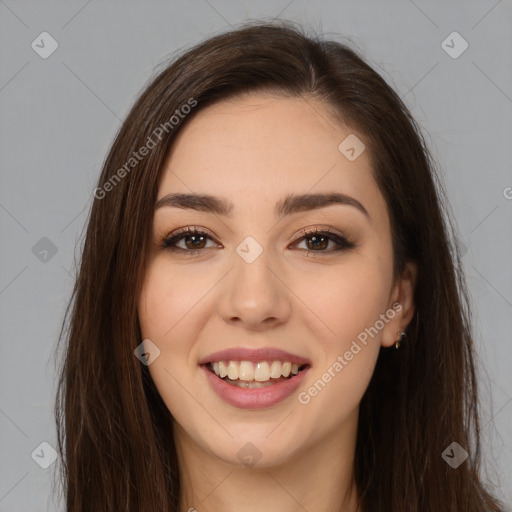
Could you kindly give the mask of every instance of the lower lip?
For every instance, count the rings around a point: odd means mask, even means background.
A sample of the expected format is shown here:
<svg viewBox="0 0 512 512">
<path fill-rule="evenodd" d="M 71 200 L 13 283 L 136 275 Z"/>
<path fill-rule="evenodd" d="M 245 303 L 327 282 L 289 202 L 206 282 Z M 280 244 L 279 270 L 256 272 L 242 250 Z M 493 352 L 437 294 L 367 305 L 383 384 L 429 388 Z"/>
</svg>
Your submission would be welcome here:
<svg viewBox="0 0 512 512">
<path fill-rule="evenodd" d="M 229 384 L 208 369 L 207 365 L 201 365 L 211 386 L 219 397 L 232 406 L 245 409 L 260 409 L 270 407 L 277 404 L 290 396 L 297 388 L 301 383 L 310 367 L 309 366 L 290 379 L 268 386 L 261 388 L 243 388 Z"/>
</svg>

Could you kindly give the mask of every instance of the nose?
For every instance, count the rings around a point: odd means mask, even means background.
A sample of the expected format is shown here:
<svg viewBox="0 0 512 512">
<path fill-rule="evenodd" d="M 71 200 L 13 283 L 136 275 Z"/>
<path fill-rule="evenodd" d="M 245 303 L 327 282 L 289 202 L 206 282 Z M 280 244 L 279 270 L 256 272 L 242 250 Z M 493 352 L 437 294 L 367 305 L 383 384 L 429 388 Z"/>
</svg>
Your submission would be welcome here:
<svg viewBox="0 0 512 512">
<path fill-rule="evenodd" d="M 249 330 L 262 331 L 279 326 L 287 322 L 291 313 L 291 299 L 293 295 L 286 283 L 285 277 L 276 264 L 272 265 L 265 251 L 254 261 L 250 264 L 236 254 L 234 261 L 234 265 L 224 282 L 221 298 L 218 304 L 219 312 L 224 321 L 231 324 L 242 326 Z"/>
</svg>

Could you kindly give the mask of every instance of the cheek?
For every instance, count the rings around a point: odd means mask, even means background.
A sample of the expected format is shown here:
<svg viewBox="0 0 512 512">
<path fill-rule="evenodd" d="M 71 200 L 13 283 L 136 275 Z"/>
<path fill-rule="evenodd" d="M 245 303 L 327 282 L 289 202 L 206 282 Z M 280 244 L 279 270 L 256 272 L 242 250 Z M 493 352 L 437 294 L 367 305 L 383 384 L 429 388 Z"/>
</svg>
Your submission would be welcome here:
<svg viewBox="0 0 512 512">
<path fill-rule="evenodd" d="M 338 267 L 336 271 L 326 275 L 313 298 L 312 308 L 320 312 L 322 319 L 332 332 L 327 336 L 317 338 L 322 342 L 324 357 L 309 380 L 307 385 L 299 391 L 298 399 L 305 413 L 314 417 L 318 415 L 325 417 L 325 411 L 331 411 L 324 427 L 330 429 L 343 422 L 357 407 L 369 384 L 380 350 L 383 326 L 381 315 L 386 314 L 392 281 L 392 262 L 390 247 L 382 247 L 380 251 L 364 252 L 345 266 Z"/>
<path fill-rule="evenodd" d="M 298 390 L 297 399 L 305 415 L 314 418 L 323 417 L 323 429 L 331 430 L 343 423 L 357 408 L 369 384 L 380 349 L 382 329 L 374 327 L 386 310 L 388 294 L 388 279 L 386 274 L 374 266 L 343 272 L 332 273 L 322 289 L 312 298 L 311 309 L 318 311 L 323 323 L 329 327 L 327 335 L 317 336 L 321 355 L 312 369 L 306 384 Z M 313 439 L 316 435 L 314 421 L 311 425 L 312 431 L 308 433 Z"/>
<path fill-rule="evenodd" d="M 370 327 L 379 319 L 379 315 L 384 313 L 388 303 L 391 278 L 388 261 L 380 262 L 376 258 L 372 262 L 361 259 L 353 264 L 341 265 L 336 267 L 315 272 L 315 276 L 303 273 L 299 276 L 294 290 L 299 297 L 306 298 L 305 302 L 309 309 L 315 313 L 324 329 L 318 330 L 317 334 L 318 339 L 323 339 L 327 346 L 340 350 L 366 328 Z"/>
<path fill-rule="evenodd" d="M 321 414 L 327 410 L 333 411 L 332 417 L 326 422 L 332 427 L 340 422 L 357 407 L 370 381 L 380 349 L 383 324 L 380 316 L 386 313 L 391 283 L 391 261 L 374 257 L 354 259 L 352 264 L 331 269 L 313 280 L 308 276 L 301 277 L 299 294 L 304 297 L 309 290 L 307 305 L 321 320 L 317 332 L 312 332 L 313 338 L 318 339 L 319 357 L 306 386 L 299 391 L 298 400 L 308 413 Z"/>
<path fill-rule="evenodd" d="M 192 360 L 194 345 L 191 341 L 197 338 L 202 327 L 199 321 L 190 321 L 194 314 L 197 319 L 201 298 L 205 292 L 205 288 L 191 272 L 178 272 L 170 270 L 167 266 L 155 262 L 147 270 L 143 287 L 138 304 L 138 313 L 142 339 L 149 339 L 160 349 L 160 354 L 148 368 L 154 382 L 169 410 L 174 414 L 181 409 L 186 410 L 187 402 L 180 384 L 187 382 L 195 364 Z"/>
<path fill-rule="evenodd" d="M 179 327 L 181 322 L 193 309 L 201 299 L 205 292 L 205 283 L 201 284 L 193 273 L 187 271 L 181 272 L 171 271 L 163 263 L 155 262 L 147 270 L 138 306 L 139 319 L 143 337 L 159 339 L 165 343 L 172 338 L 175 330 Z"/>
<path fill-rule="evenodd" d="M 201 285 L 197 277 L 192 272 L 177 272 L 158 260 L 152 263 L 147 270 L 138 303 L 138 314 L 142 338 L 151 340 L 160 349 L 160 355 L 147 367 L 160 395 L 175 418 L 186 419 L 191 413 L 189 409 L 194 407 L 194 401 L 190 401 L 188 394 L 183 391 L 183 385 L 190 380 L 191 371 L 196 370 L 190 365 L 196 365 L 191 360 L 192 340 L 196 339 L 201 328 L 200 322 L 188 321 L 197 313 L 200 300 L 205 292 L 205 285 Z"/>
<path fill-rule="evenodd" d="M 321 430 L 318 420 L 310 422 L 304 421 L 301 428 L 310 429 L 304 435 L 313 440 L 319 436 L 319 429 L 323 435 L 338 428 L 346 422 L 348 418 L 354 418 L 357 414 L 360 402 L 370 382 L 378 355 L 378 350 L 374 350 L 370 345 L 365 346 L 359 343 L 345 347 L 346 351 L 341 350 L 333 354 L 328 363 L 322 368 L 318 368 L 308 380 L 307 384 L 298 390 L 297 399 L 299 410 L 304 418 L 321 418 Z M 349 359 L 347 354 L 351 354 Z"/>
</svg>

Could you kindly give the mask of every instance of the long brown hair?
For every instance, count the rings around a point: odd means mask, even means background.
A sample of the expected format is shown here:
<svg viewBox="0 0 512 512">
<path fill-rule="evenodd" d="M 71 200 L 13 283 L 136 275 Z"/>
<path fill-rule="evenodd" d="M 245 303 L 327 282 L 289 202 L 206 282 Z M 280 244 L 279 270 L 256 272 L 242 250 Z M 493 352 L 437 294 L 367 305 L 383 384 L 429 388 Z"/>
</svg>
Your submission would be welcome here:
<svg viewBox="0 0 512 512">
<path fill-rule="evenodd" d="M 133 354 L 142 340 L 137 317 L 136 303 L 143 279 L 160 173 L 168 149 L 183 126 L 208 104 L 252 91 L 320 100 L 338 119 L 362 135 L 372 160 L 374 177 L 386 201 L 391 220 L 396 278 L 409 260 L 419 267 L 414 298 L 417 313 L 409 326 L 407 340 L 398 350 L 381 349 L 372 380 L 361 402 L 355 462 L 355 476 L 364 512 L 486 512 L 503 510 L 479 479 L 480 437 L 470 306 L 456 242 L 452 234 L 443 188 L 418 125 L 393 89 L 347 45 L 306 34 L 304 30 L 288 22 L 254 23 L 208 39 L 182 54 L 149 83 L 121 126 L 103 166 L 90 215 L 79 268 L 59 341 L 66 340 L 66 353 L 61 366 L 55 408 L 61 464 L 61 479 L 68 511 L 178 511 L 180 490 L 179 471 L 172 433 L 172 418 L 146 368 Z M 455 470 L 442 459 L 442 452 L 455 440 L 470 454 L 467 460 Z M 130 160 L 151 139 L 155 143 L 143 157 Z"/>
</svg>

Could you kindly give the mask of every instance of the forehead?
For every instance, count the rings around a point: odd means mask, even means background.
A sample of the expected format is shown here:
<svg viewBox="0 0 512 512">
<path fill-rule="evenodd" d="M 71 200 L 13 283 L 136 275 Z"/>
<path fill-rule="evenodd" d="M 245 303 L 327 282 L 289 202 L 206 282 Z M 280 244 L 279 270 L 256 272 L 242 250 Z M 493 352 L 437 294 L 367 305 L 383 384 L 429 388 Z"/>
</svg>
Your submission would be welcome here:
<svg viewBox="0 0 512 512">
<path fill-rule="evenodd" d="M 236 206 L 243 198 L 244 206 L 251 204 L 255 208 L 272 198 L 274 203 L 289 193 L 308 193 L 338 191 L 352 196 L 363 202 L 372 215 L 379 215 L 379 208 L 386 208 L 373 176 L 368 152 L 364 151 L 352 162 L 340 151 L 339 146 L 353 131 L 334 119 L 325 106 L 313 98 L 273 97 L 251 94 L 243 97 L 216 103 L 199 111 L 182 130 L 174 142 L 167 156 L 162 172 L 158 199 L 171 192 L 204 193 L 230 198 Z M 358 138 L 365 141 L 359 133 Z"/>
</svg>

